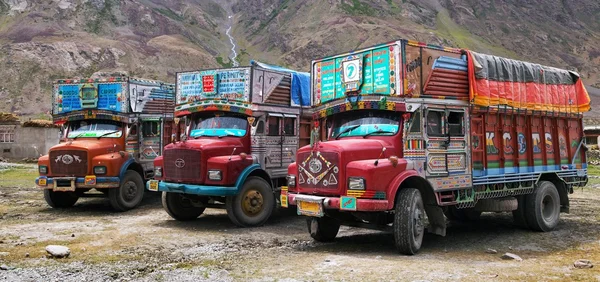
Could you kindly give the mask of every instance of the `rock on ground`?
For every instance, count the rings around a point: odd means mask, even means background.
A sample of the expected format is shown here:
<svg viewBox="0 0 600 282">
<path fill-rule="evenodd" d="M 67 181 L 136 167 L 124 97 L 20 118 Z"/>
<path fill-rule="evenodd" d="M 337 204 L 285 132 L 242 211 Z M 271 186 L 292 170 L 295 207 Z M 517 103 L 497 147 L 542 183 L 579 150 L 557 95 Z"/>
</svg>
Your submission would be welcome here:
<svg viewBox="0 0 600 282">
<path fill-rule="evenodd" d="M 68 247 L 56 245 L 49 245 L 46 247 L 46 251 L 53 257 L 58 258 L 68 257 L 70 254 L 70 250 Z"/>
<path fill-rule="evenodd" d="M 574 267 L 577 268 L 583 269 L 588 268 L 592 268 L 593 266 L 592 262 L 590 260 L 580 259 L 574 262 Z"/>
<path fill-rule="evenodd" d="M 510 260 L 523 261 L 523 259 L 517 255 L 515 254 L 509 253 L 505 253 L 501 258 L 505 260 Z"/>
</svg>

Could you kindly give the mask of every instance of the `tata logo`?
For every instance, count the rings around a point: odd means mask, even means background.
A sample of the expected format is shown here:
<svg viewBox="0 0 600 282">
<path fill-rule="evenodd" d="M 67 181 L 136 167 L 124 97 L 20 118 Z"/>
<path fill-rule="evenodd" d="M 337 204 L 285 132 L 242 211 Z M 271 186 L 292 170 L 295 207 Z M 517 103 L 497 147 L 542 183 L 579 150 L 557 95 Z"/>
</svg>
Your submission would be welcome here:
<svg viewBox="0 0 600 282">
<path fill-rule="evenodd" d="M 312 159 L 309 163 L 309 169 L 312 173 L 316 173 L 320 172 L 322 168 L 322 162 L 316 159 Z"/>
<path fill-rule="evenodd" d="M 64 155 L 60 155 L 56 157 L 55 162 L 57 163 L 61 162 L 67 165 L 72 164 L 75 160 L 77 163 L 81 163 L 82 161 L 80 157 L 76 155 L 72 155 L 66 154 Z"/>
<path fill-rule="evenodd" d="M 175 161 L 175 165 L 176 167 L 181 169 L 182 168 L 185 166 L 185 161 L 182 159 L 180 158 Z"/>
</svg>

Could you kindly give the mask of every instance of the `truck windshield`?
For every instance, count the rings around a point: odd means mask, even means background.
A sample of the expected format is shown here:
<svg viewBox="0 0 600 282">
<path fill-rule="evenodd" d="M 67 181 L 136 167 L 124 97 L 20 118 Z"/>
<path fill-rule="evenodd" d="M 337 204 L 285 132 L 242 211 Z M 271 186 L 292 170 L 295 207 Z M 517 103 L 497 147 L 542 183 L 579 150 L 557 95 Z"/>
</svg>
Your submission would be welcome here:
<svg viewBox="0 0 600 282">
<path fill-rule="evenodd" d="M 350 112 L 339 114 L 339 117 L 335 118 L 332 125 L 330 137 L 333 138 L 349 137 L 353 136 L 382 135 L 395 135 L 399 129 L 400 114 L 387 112 L 375 112 L 371 111 L 369 112 L 360 113 L 354 112 L 350 113 Z"/>
<path fill-rule="evenodd" d="M 81 121 L 73 121 L 69 123 L 69 131 L 67 137 L 70 138 L 90 138 L 99 137 L 118 138 L 122 136 L 122 124 L 116 121 L 102 120 L 83 120 Z"/>
<path fill-rule="evenodd" d="M 211 116 L 213 117 L 200 116 L 193 119 L 192 127 L 190 133 L 190 137 L 195 138 L 204 136 L 213 137 L 221 137 L 230 136 L 241 137 L 246 135 L 247 123 L 248 125 L 247 119 L 243 117 L 231 116 Z"/>
</svg>

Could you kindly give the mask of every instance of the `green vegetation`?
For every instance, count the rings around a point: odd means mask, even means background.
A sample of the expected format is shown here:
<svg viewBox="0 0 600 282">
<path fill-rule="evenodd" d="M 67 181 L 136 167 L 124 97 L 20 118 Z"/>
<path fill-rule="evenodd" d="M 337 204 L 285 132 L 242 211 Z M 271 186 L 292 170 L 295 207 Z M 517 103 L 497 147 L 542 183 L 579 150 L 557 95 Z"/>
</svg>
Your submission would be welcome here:
<svg viewBox="0 0 600 282">
<path fill-rule="evenodd" d="M 437 29 L 434 31 L 441 37 L 450 39 L 455 43 L 450 47 L 465 48 L 477 51 L 488 50 L 495 55 L 508 57 L 516 59 L 520 57 L 515 53 L 500 46 L 496 46 L 488 43 L 482 39 L 475 35 L 470 33 L 467 29 L 455 23 L 452 19 L 447 11 L 444 10 L 437 13 Z"/>
<path fill-rule="evenodd" d="M 341 8 L 348 14 L 355 16 L 374 16 L 375 12 L 373 8 L 367 4 L 363 3 L 358 0 L 351 0 L 352 4 L 348 4 L 346 0 L 342 0 L 341 3 Z M 394 4 L 390 2 L 392 1 L 387 1 L 389 5 Z"/>
<path fill-rule="evenodd" d="M 279 6 L 273 10 L 266 21 L 261 23 L 257 29 L 250 35 L 253 36 L 260 32 L 283 10 L 287 8 L 289 1 L 290 0 L 283 0 Z"/>
<path fill-rule="evenodd" d="M 229 68 L 233 66 L 233 64 L 231 60 L 228 60 L 228 62 L 224 62 L 223 58 L 219 56 L 217 58 L 216 56 L 217 63 L 219 63 L 222 67 L 227 68 Z"/>
<path fill-rule="evenodd" d="M 0 170 L 0 187 L 8 187 L 12 188 L 19 187 L 35 187 L 35 179 L 38 175 L 37 169 L 27 168 L 20 168 L 15 168 Z"/>
<path fill-rule="evenodd" d="M 166 9 L 157 8 L 153 9 L 153 10 L 160 14 L 177 21 L 182 21 L 185 19 L 170 9 L 166 8 Z"/>
<path fill-rule="evenodd" d="M 97 11 L 93 4 L 90 2 L 87 3 L 87 7 L 91 10 L 91 14 L 93 14 L 92 19 L 86 23 L 86 27 L 87 31 L 95 34 L 99 34 L 102 30 L 103 24 L 105 21 L 109 21 L 116 25 L 118 22 L 116 17 L 112 11 L 114 5 L 113 0 L 105 0 L 103 8 L 99 11 Z"/>
</svg>

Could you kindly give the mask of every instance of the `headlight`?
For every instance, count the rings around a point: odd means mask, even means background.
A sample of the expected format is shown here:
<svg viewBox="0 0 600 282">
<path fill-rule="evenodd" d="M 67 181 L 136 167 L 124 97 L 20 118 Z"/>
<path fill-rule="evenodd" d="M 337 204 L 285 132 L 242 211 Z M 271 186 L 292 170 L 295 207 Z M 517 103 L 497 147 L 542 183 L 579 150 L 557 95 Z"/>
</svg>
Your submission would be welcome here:
<svg viewBox="0 0 600 282">
<path fill-rule="evenodd" d="M 220 181 L 222 179 L 222 175 L 220 170 L 209 170 L 208 172 L 208 176 L 209 180 L 218 181 Z"/>
<path fill-rule="evenodd" d="M 94 174 L 106 174 L 106 167 L 104 166 L 95 166 L 94 169 Z"/>
<path fill-rule="evenodd" d="M 349 177 L 348 180 L 348 189 L 351 190 L 365 190 L 365 181 L 363 178 L 355 177 Z"/>
<path fill-rule="evenodd" d="M 157 177 L 162 177 L 162 167 L 155 167 L 154 170 L 154 176 Z"/>
<path fill-rule="evenodd" d="M 287 178 L 287 183 L 288 187 L 291 187 L 292 188 L 296 186 L 296 177 L 293 175 L 288 175 Z"/>
<path fill-rule="evenodd" d="M 47 174 L 48 171 L 47 166 L 39 166 L 39 173 L 42 174 Z"/>
</svg>

